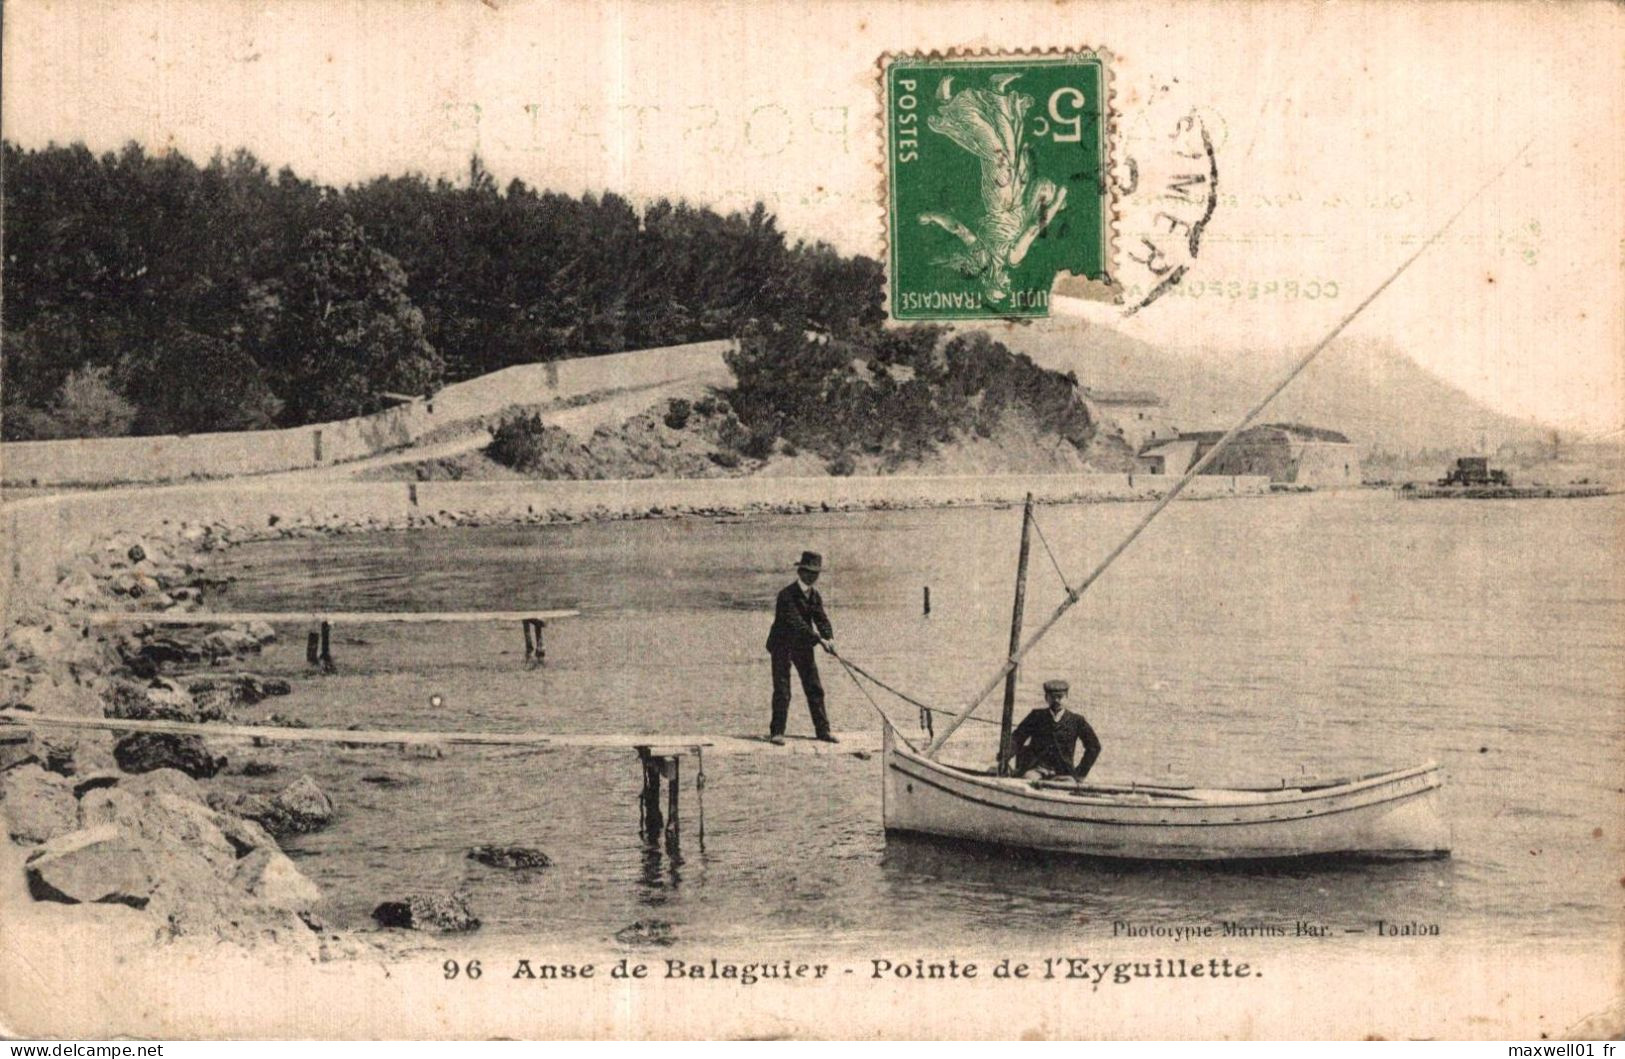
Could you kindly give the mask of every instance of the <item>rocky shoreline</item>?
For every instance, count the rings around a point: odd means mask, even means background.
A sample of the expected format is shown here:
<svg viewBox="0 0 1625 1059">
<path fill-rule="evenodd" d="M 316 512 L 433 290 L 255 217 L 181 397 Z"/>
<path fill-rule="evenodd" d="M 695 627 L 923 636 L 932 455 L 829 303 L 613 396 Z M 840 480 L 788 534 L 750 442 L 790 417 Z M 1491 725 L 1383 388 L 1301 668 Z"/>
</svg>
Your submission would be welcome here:
<svg viewBox="0 0 1625 1059">
<path fill-rule="evenodd" d="M 308 777 L 297 777 L 272 799 L 230 791 L 230 759 L 198 736 L 57 729 L 44 726 L 0 725 L 0 808 L 10 861 L 20 861 L 23 886 L 5 888 L 9 901 L 29 900 L 32 912 L 54 923 L 95 906 L 89 917 L 122 933 L 156 942 L 187 939 L 252 947 L 270 944 L 281 952 L 315 961 L 352 947 L 321 920 L 322 894 L 279 847 L 275 835 L 322 826 L 333 816 L 332 804 Z M 0 716 L 26 714 L 204 723 L 232 719 L 238 711 L 290 690 L 286 682 L 265 679 L 236 667 L 276 635 L 263 625 L 156 633 L 153 626 L 91 627 L 81 619 L 84 610 L 196 611 L 213 585 L 193 549 L 215 536 L 210 532 L 181 533 L 175 541 L 115 535 L 59 570 L 55 589 L 41 598 L 11 601 L 11 621 L 0 643 Z M 210 668 L 170 673 L 175 665 Z"/>
<path fill-rule="evenodd" d="M 0 888 L 13 934 L 27 923 L 43 937 L 89 927 L 139 942 L 225 944 L 305 961 L 352 957 L 378 946 L 359 934 L 331 929 L 322 916 L 323 894 L 284 852 L 277 840 L 326 828 L 337 810 L 308 775 L 297 775 L 270 794 L 247 789 L 237 778 L 274 775 L 276 764 L 229 755 L 204 736 L 0 723 L 0 819 L 6 847 L 0 870 L 12 876 Z M 9 600 L 9 624 L 0 640 L 0 721 L 37 716 L 298 725 L 275 714 L 247 717 L 243 713 L 291 690 L 288 683 L 242 669 L 277 633 L 263 622 L 229 626 L 89 625 L 84 616 L 89 609 L 179 614 L 200 611 L 209 592 L 222 586 L 203 568 L 205 555 L 251 537 L 224 525 L 182 524 L 171 538 L 114 534 L 60 567 L 54 588 L 33 598 Z M 475 929 L 479 923 L 463 895 L 413 894 L 381 903 L 374 917 L 380 926 L 447 932 Z M 547 863 L 540 851 L 482 847 L 469 855 L 533 866 Z M 257 536 L 292 535 L 312 528 L 293 526 Z"/>
<path fill-rule="evenodd" d="M 198 735 L 98 732 L 0 724 L 0 819 L 25 885 L 0 888 L 0 895 L 54 916 L 88 916 L 154 942 L 194 940 L 276 950 L 309 961 L 356 954 L 372 936 L 331 930 L 322 918 L 322 894 L 280 847 L 277 839 L 326 827 L 336 807 L 308 776 L 293 776 L 272 795 L 237 781 L 278 771 L 270 762 L 237 759 Z M 88 610 L 182 613 L 201 611 L 210 594 L 226 586 L 207 570 L 211 554 L 249 541 L 400 529 L 689 517 L 720 519 L 818 512 L 985 505 L 1000 499 L 946 494 L 928 497 L 637 505 L 471 506 L 388 514 L 272 515 L 259 523 L 179 522 L 159 533 L 106 535 L 57 565 L 54 582 L 31 591 L 18 580 L 0 647 L 0 720 L 23 715 L 219 723 L 296 724 L 273 713 L 244 714 L 291 690 L 287 682 L 258 676 L 245 666 L 277 633 L 263 622 L 234 626 L 88 625 Z M 373 914 L 380 927 L 440 931 L 474 930 L 480 923 L 465 894 L 413 894 L 382 902 Z M 534 869 L 547 864 L 542 852 L 481 847 L 469 856 Z M 1049 496 L 1049 502 L 1144 498 L 1144 488 L 1127 495 Z"/>
</svg>

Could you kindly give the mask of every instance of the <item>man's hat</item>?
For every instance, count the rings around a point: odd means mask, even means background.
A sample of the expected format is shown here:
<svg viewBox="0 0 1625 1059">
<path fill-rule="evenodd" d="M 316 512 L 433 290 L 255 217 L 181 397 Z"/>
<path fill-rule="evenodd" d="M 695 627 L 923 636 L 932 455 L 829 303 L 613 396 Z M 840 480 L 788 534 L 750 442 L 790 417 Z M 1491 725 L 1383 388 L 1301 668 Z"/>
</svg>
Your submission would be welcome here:
<svg viewBox="0 0 1625 1059">
<path fill-rule="evenodd" d="M 814 572 L 820 572 L 822 568 L 822 554 L 810 551 L 803 551 L 800 561 L 796 565 L 796 569 Z"/>
<path fill-rule="evenodd" d="M 1042 686 L 1045 692 L 1069 692 L 1069 685 L 1067 681 L 1059 679 L 1053 679 L 1044 682 Z"/>
</svg>

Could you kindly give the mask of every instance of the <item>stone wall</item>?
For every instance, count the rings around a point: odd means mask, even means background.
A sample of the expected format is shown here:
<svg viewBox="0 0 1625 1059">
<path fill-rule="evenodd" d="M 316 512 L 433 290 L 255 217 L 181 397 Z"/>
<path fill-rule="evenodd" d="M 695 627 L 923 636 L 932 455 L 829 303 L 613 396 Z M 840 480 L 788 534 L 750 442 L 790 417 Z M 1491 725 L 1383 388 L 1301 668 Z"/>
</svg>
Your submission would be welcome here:
<svg viewBox="0 0 1625 1059">
<path fill-rule="evenodd" d="M 686 378 L 727 374 L 723 355 L 731 343 L 720 341 L 603 356 L 521 365 L 443 388 L 430 400 L 417 400 L 373 415 L 289 429 L 176 436 L 127 437 L 0 443 L 0 480 L 12 485 L 92 485 L 129 482 L 159 482 L 268 473 L 354 460 L 407 445 L 436 428 L 501 411 L 510 404 L 564 400 L 612 390 L 653 386 Z"/>
</svg>

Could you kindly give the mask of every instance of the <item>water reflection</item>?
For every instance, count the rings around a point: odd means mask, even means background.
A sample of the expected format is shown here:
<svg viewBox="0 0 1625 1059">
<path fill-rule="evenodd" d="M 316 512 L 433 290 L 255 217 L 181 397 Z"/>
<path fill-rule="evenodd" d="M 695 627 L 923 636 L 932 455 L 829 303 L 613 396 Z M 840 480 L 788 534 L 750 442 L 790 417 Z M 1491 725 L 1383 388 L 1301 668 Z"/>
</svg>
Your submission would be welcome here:
<svg viewBox="0 0 1625 1059">
<path fill-rule="evenodd" d="M 880 867 L 892 900 L 913 907 L 932 900 L 948 884 L 958 893 L 973 892 L 989 912 L 1003 915 L 1003 926 L 1036 925 L 1059 918 L 1104 929 L 1116 921 L 1168 920 L 1216 923 L 1227 920 L 1316 921 L 1352 933 L 1374 931 L 1375 920 L 1401 917 L 1441 920 L 1451 911 L 1455 866 L 1447 859 L 1393 861 L 1346 857 L 1298 858 L 1253 862 L 1179 862 L 1127 861 L 1022 850 L 964 841 L 888 833 Z"/>
</svg>

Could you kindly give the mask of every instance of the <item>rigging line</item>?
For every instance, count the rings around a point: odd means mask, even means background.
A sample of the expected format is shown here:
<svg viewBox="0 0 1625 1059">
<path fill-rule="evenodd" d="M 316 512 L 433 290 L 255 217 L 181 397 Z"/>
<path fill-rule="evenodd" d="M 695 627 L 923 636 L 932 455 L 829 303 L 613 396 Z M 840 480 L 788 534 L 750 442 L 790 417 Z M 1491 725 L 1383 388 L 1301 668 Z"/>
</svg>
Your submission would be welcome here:
<svg viewBox="0 0 1625 1059">
<path fill-rule="evenodd" d="M 992 726 L 1000 726 L 1002 722 L 986 718 L 973 716 L 966 719 L 969 722 Z M 954 710 L 942 708 L 926 706 L 921 706 L 920 708 L 934 714 L 951 715 L 956 712 Z"/>
<path fill-rule="evenodd" d="M 1042 543 L 1063 586 L 1070 594 L 1071 588 L 1065 574 L 1054 553 L 1051 549 L 1035 516 L 1030 519 L 1033 527 L 1037 532 L 1039 538 Z"/>
<path fill-rule="evenodd" d="M 860 666 L 847 660 L 842 656 L 835 654 L 836 659 L 849 670 L 849 675 L 853 672 L 907 703 L 918 708 L 935 714 L 952 715 L 955 710 L 928 705 L 894 688 Z M 1000 722 L 990 720 L 985 718 L 974 717 L 969 720 L 988 725 L 998 725 Z"/>
<path fill-rule="evenodd" d="M 919 708 L 941 713 L 952 713 L 953 711 L 932 707 L 898 690 L 856 664 L 849 661 L 837 653 L 835 656 L 841 664 L 905 702 Z"/>
<path fill-rule="evenodd" d="M 893 731 L 912 750 L 914 746 L 868 692 L 854 671 L 855 667 L 848 663 L 838 654 L 831 653 L 842 666 L 864 697 L 879 716 L 885 726 Z"/>
<path fill-rule="evenodd" d="M 959 726 L 1003 681 L 1033 646 L 1043 639 L 1060 619 L 1194 478 L 1212 464 L 1216 458 L 1332 341 L 1436 242 L 1440 239 L 1459 217 L 1526 152 L 1532 141 L 1527 142 L 1492 176 L 1467 198 L 1457 210 L 1380 284 L 1347 314 L 1312 348 L 1236 423 L 1217 441 L 1213 447 L 1181 476 L 1114 549 L 1101 560 L 1055 610 L 999 668 L 997 672 L 933 739 L 924 752 L 927 758 L 935 758 L 947 740 Z"/>
</svg>

